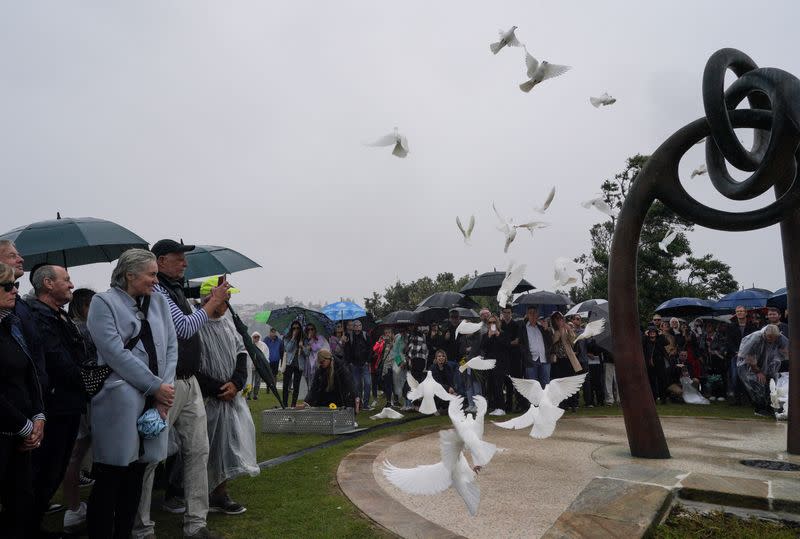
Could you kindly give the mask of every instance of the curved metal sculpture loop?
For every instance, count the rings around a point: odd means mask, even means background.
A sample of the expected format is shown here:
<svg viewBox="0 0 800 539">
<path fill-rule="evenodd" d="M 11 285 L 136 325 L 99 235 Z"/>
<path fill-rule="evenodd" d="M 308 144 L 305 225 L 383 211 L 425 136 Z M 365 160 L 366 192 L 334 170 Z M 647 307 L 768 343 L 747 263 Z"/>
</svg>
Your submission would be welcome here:
<svg viewBox="0 0 800 539">
<path fill-rule="evenodd" d="M 674 133 L 653 153 L 633 183 L 616 222 L 609 271 L 609 301 L 618 378 L 630 448 L 634 457 L 667 458 L 669 453 L 650 390 L 640 340 L 636 280 L 637 253 L 641 229 L 649 207 L 657 199 L 683 218 L 709 228 L 732 231 L 754 230 L 781 222 L 790 312 L 800 313 L 800 243 L 800 178 L 797 171 L 800 158 L 800 80 L 785 71 L 772 68 L 759 68 L 751 58 L 737 50 L 728 48 L 717 51 L 708 59 L 703 78 L 703 95 L 706 118 L 698 119 Z M 732 200 L 750 200 L 773 188 L 777 199 L 762 209 L 735 213 L 711 208 L 697 201 L 682 186 L 677 172 L 682 155 L 704 138 L 708 173 L 714 187 L 724 196 Z M 800 419 L 800 386 L 796 385 L 790 399 L 789 452 L 800 453 L 800 429 L 792 428 Z M 790 334 L 795 336 L 790 345 L 791 376 L 800 380 L 800 317 L 794 316 L 790 321 Z M 736 135 L 734 128 L 754 128 L 754 148 L 746 150 Z M 745 180 L 739 182 L 730 176 L 726 161 L 738 169 L 753 173 Z M 729 68 L 739 77 L 725 91 L 724 78 Z M 744 99 L 748 99 L 750 109 L 736 109 Z"/>
</svg>

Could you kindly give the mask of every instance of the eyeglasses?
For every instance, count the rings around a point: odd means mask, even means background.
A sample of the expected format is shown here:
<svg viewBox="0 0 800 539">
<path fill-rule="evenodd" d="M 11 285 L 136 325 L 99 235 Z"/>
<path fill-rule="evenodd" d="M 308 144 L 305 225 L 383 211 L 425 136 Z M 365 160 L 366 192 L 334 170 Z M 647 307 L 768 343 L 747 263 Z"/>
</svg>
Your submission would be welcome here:
<svg viewBox="0 0 800 539">
<path fill-rule="evenodd" d="M 0 283 L 0 287 L 6 292 L 11 292 L 15 289 L 19 289 L 19 282 L 9 282 L 5 283 Z"/>
</svg>

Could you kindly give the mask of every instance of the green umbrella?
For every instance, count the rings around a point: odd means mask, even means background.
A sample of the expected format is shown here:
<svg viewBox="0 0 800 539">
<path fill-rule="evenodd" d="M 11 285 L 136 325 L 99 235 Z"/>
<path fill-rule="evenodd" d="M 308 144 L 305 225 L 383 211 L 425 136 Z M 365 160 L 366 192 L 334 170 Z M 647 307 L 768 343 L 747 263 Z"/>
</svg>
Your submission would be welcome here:
<svg viewBox="0 0 800 539">
<path fill-rule="evenodd" d="M 196 245 L 194 250 L 187 252 L 185 256 L 188 265 L 185 272 L 186 280 L 232 273 L 248 269 L 261 267 L 258 263 L 232 249 L 218 246 L 206 245 Z"/>
<path fill-rule="evenodd" d="M 261 323 L 266 324 L 269 319 L 271 314 L 271 310 L 265 310 L 260 312 L 259 312 L 254 315 L 254 320 Z"/>
<path fill-rule="evenodd" d="M 326 336 L 332 335 L 334 322 L 323 313 L 315 310 L 296 306 L 273 309 L 268 320 L 269 325 L 274 328 L 282 334 L 286 332 L 293 321 L 298 320 L 304 326 L 309 323 L 313 323 L 317 328 L 318 334 Z"/>
<path fill-rule="evenodd" d="M 16 228 L 0 236 L 0 240 L 9 240 L 14 242 L 18 251 L 25 258 L 24 269 L 29 270 L 42 263 L 60 265 L 64 267 L 75 267 L 94 263 L 115 261 L 124 251 L 133 248 L 148 249 L 148 243 L 143 239 L 129 230 L 111 221 L 89 217 L 73 218 L 63 218 L 57 213 L 57 219 L 42 221 Z"/>
</svg>

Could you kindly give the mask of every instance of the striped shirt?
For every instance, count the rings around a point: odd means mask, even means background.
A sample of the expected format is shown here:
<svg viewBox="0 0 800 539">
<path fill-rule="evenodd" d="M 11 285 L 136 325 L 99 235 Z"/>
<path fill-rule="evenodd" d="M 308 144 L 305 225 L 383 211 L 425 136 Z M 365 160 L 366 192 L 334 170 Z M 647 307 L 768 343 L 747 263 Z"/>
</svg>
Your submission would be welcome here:
<svg viewBox="0 0 800 539">
<path fill-rule="evenodd" d="M 208 320 L 206 312 L 202 309 L 196 310 L 191 314 L 184 314 L 180 308 L 173 300 L 166 289 L 162 285 L 158 284 L 153 288 L 166 298 L 168 302 L 171 317 L 174 324 L 178 339 L 188 339 L 195 335 Z"/>
</svg>

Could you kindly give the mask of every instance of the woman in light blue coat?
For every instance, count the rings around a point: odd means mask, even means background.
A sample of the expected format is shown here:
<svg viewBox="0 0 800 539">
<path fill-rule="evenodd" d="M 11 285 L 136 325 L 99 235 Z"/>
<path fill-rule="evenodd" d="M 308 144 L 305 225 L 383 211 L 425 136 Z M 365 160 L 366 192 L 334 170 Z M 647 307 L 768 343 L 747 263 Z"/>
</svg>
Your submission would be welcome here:
<svg viewBox="0 0 800 539">
<path fill-rule="evenodd" d="M 97 348 L 98 364 L 111 366 L 112 372 L 92 400 L 93 474 L 96 481 L 90 497 L 87 517 L 89 538 L 129 538 L 141 495 L 142 481 L 146 463 L 162 461 L 167 455 L 168 428 L 152 439 L 141 439 L 136 423 L 144 410 L 146 398 L 164 419 L 174 399 L 174 382 L 177 359 L 177 340 L 167 301 L 161 294 L 152 294 L 154 285 L 158 283 L 156 257 L 147 250 L 133 249 L 122 254 L 112 274 L 111 289 L 93 296 L 86 325 Z M 146 317 L 148 324 L 144 324 L 143 299 L 150 296 Z M 133 347 L 126 345 L 138 335 L 139 339 Z M 148 350 L 157 357 L 153 362 Z"/>
</svg>

